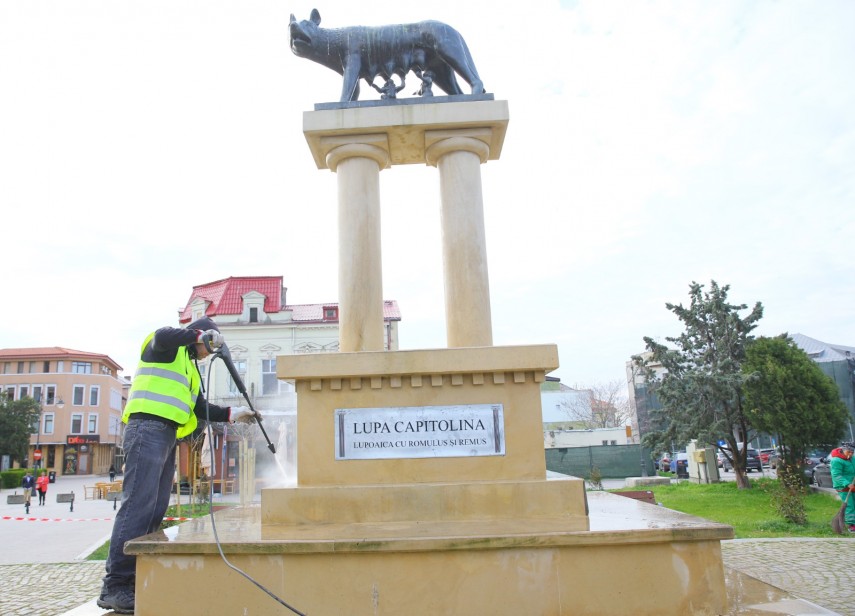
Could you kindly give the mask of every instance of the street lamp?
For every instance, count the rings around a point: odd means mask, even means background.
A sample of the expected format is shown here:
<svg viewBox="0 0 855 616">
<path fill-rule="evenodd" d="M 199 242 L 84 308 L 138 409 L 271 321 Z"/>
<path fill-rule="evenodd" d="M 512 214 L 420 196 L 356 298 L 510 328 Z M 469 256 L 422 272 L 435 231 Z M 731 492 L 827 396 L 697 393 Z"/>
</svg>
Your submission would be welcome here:
<svg viewBox="0 0 855 616">
<path fill-rule="evenodd" d="M 42 406 L 43 405 L 39 404 L 38 414 L 37 429 L 37 443 L 36 443 L 33 455 L 34 461 L 35 461 L 34 468 L 41 468 L 41 461 L 40 438 L 41 422 L 42 410 Z"/>
<path fill-rule="evenodd" d="M 37 443 L 36 443 L 33 457 L 36 463 L 33 467 L 37 468 L 42 468 L 42 455 L 40 447 L 40 437 L 42 417 L 43 408 L 40 403 L 39 408 L 37 431 Z M 59 396 L 56 401 L 56 406 L 61 410 L 64 406 L 64 402 L 61 396 Z"/>
</svg>

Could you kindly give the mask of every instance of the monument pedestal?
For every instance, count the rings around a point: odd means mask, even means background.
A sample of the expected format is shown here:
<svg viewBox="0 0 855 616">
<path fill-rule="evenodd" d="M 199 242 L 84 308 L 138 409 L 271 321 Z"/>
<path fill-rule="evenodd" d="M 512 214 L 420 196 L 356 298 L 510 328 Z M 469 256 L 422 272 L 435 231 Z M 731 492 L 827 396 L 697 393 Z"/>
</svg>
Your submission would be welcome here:
<svg viewBox="0 0 855 616">
<path fill-rule="evenodd" d="M 724 613 L 727 602 L 719 540 L 733 537 L 731 528 L 630 499 L 598 492 L 587 499 L 582 478 L 547 479 L 543 452 L 539 384 L 558 359 L 554 345 L 342 354 L 280 358 L 279 374 L 296 380 L 298 393 L 298 487 L 262 490 L 262 505 L 215 513 L 220 543 L 229 560 L 295 608 L 308 614 L 433 615 L 438 614 L 671 615 Z M 161 532 L 129 543 L 128 551 L 137 554 L 137 615 L 167 613 L 172 597 L 186 596 L 187 587 L 225 589 L 196 596 L 182 604 L 182 614 L 216 613 L 268 614 L 283 607 L 230 570 L 219 556 L 209 520 L 203 518 L 177 526 L 170 538 Z M 483 404 L 502 405 L 505 454 L 414 458 L 337 459 L 335 428 L 340 409 L 400 409 L 399 418 L 422 407 Z"/>
<path fill-rule="evenodd" d="M 732 538 L 732 528 L 631 499 L 600 492 L 590 494 L 590 530 L 572 530 L 572 521 L 524 517 L 452 523 L 427 519 L 434 511 L 426 511 L 423 522 L 263 524 L 260 506 L 224 510 L 216 513 L 218 536 L 228 560 L 295 608 L 308 615 L 447 615 L 454 614 L 598 616 L 718 615 L 728 613 L 719 540 Z M 209 518 L 200 518 L 173 528 L 169 538 L 162 531 L 129 543 L 128 550 L 138 556 L 136 615 L 149 616 L 179 612 L 188 616 L 219 614 L 262 615 L 288 613 L 286 609 L 226 566 L 217 551 Z M 386 511 L 380 500 L 375 509 Z M 559 478 L 546 484 L 568 482 Z M 271 497 L 266 489 L 262 501 Z"/>
</svg>

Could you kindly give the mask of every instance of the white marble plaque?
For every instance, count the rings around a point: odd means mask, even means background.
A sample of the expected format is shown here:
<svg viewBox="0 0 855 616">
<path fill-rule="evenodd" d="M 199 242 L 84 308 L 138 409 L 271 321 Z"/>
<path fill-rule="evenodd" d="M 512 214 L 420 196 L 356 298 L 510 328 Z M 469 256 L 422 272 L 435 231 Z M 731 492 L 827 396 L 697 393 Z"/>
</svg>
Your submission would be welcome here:
<svg viewBox="0 0 855 616">
<path fill-rule="evenodd" d="M 503 404 L 479 404 L 475 405 L 335 409 L 335 455 L 337 460 L 494 456 L 505 454 L 503 414 Z"/>
</svg>

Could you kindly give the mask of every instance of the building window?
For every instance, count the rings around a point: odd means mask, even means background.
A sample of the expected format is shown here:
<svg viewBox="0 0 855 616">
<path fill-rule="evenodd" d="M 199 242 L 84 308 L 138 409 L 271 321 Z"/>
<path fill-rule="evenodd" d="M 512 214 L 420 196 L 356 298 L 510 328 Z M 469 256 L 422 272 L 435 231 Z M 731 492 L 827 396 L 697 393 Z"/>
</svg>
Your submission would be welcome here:
<svg viewBox="0 0 855 616">
<path fill-rule="evenodd" d="M 9 401 L 15 400 L 16 387 L 14 386 L 9 386 L 5 388 L 5 393 Z"/>
<path fill-rule="evenodd" d="M 262 395 L 275 395 L 279 393 L 278 379 L 276 375 L 276 358 L 270 359 L 262 360 Z"/>
<path fill-rule="evenodd" d="M 325 306 L 323 312 L 323 318 L 325 321 L 334 320 L 338 320 L 338 308 L 333 306 Z"/>
<path fill-rule="evenodd" d="M 246 379 L 246 367 L 247 363 L 246 360 L 234 360 L 233 362 L 236 370 L 241 380 L 245 383 Z M 240 391 L 230 374 L 229 379 L 229 392 L 232 394 L 236 394 Z"/>
<path fill-rule="evenodd" d="M 88 434 L 96 434 L 98 430 L 98 413 L 90 413 L 88 416 Z"/>
<path fill-rule="evenodd" d="M 18 362 L 17 363 L 17 373 L 19 374 L 23 374 L 24 372 L 25 361 L 20 361 Z"/>
<path fill-rule="evenodd" d="M 79 374 L 92 374 L 92 365 L 90 362 L 86 362 L 74 361 L 72 364 L 72 373 Z"/>
<path fill-rule="evenodd" d="M 82 426 L 83 416 L 81 413 L 76 413 L 71 415 L 71 428 L 70 433 L 75 434 L 80 434 L 82 430 Z"/>
<path fill-rule="evenodd" d="M 85 385 L 73 385 L 73 395 L 72 404 L 75 406 L 82 406 L 84 403 L 84 399 Z"/>
<path fill-rule="evenodd" d="M 249 322 L 253 323 L 258 322 L 258 308 L 256 307 L 251 307 L 249 310 Z"/>
<path fill-rule="evenodd" d="M 29 396 L 29 386 L 27 385 L 21 385 L 19 389 L 19 398 L 23 399 L 24 398 Z"/>
<path fill-rule="evenodd" d="M 607 446 L 609 444 L 608 440 L 602 440 L 602 444 L 603 446 Z"/>
<path fill-rule="evenodd" d="M 44 361 L 43 364 L 43 372 L 45 373 L 49 373 L 50 371 L 50 362 L 48 361 Z"/>
<path fill-rule="evenodd" d="M 43 416 L 43 434 L 48 435 L 52 435 L 54 432 L 54 413 L 45 413 Z"/>
<path fill-rule="evenodd" d="M 40 385 L 34 385 L 33 388 L 33 393 L 32 397 L 36 402 L 41 403 L 42 393 L 42 386 Z"/>
<path fill-rule="evenodd" d="M 64 361 L 62 360 L 58 360 L 57 363 L 57 373 L 61 373 L 64 372 Z"/>
<path fill-rule="evenodd" d="M 56 400 L 56 387 L 53 385 L 46 385 L 46 396 L 45 405 L 54 405 Z"/>
<path fill-rule="evenodd" d="M 3 374 L 9 374 L 11 370 L 11 362 L 5 362 L 3 365 Z"/>
<path fill-rule="evenodd" d="M 110 408 L 113 410 L 122 411 L 122 395 L 120 391 L 115 389 L 111 388 L 110 393 Z"/>
<path fill-rule="evenodd" d="M 90 386 L 90 390 L 89 405 L 95 407 L 99 406 L 100 398 L 100 386 Z"/>
<path fill-rule="evenodd" d="M 617 441 L 615 440 L 611 440 L 610 444 L 613 446 L 617 445 Z"/>
<path fill-rule="evenodd" d="M 30 361 L 29 364 L 29 373 L 34 373 L 36 372 L 36 368 L 37 362 L 35 361 Z"/>
</svg>

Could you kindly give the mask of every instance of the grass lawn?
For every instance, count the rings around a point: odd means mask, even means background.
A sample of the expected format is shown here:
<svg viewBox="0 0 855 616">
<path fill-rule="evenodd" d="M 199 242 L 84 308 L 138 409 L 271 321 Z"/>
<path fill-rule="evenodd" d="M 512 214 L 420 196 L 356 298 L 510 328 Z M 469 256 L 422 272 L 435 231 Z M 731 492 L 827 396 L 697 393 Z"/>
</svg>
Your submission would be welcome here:
<svg viewBox="0 0 855 616">
<path fill-rule="evenodd" d="M 830 522 L 842 504 L 834 495 L 809 491 L 805 498 L 805 503 L 808 522 L 806 526 L 799 526 L 785 521 L 775 508 L 772 495 L 778 486 L 777 480 L 765 478 L 751 480 L 752 489 L 741 490 L 731 481 L 714 484 L 696 484 L 686 481 L 666 486 L 643 486 L 654 492 L 656 500 L 665 507 L 721 523 L 733 526 L 736 538 L 815 537 L 838 537 L 831 529 Z"/>
<path fill-rule="evenodd" d="M 182 505 L 180 509 L 180 516 L 175 505 L 171 506 L 167 509 L 166 517 L 180 517 L 192 518 L 204 516 L 209 514 L 209 505 L 205 502 L 204 504 Z M 86 560 L 106 560 L 109 552 L 110 542 L 109 540 L 102 545 L 86 557 Z M 178 521 L 163 521 L 160 528 L 166 528 L 178 524 Z M 221 506 L 216 504 L 214 507 L 215 511 Z"/>
</svg>

